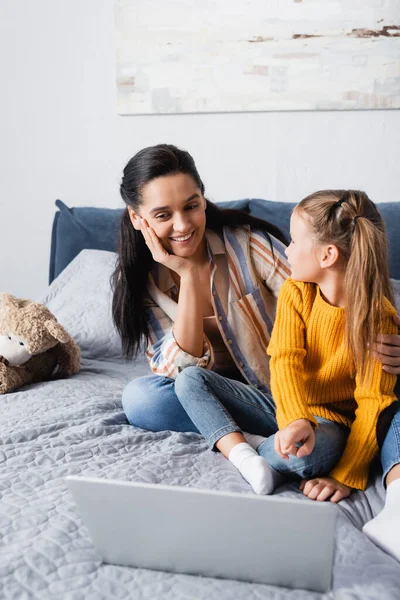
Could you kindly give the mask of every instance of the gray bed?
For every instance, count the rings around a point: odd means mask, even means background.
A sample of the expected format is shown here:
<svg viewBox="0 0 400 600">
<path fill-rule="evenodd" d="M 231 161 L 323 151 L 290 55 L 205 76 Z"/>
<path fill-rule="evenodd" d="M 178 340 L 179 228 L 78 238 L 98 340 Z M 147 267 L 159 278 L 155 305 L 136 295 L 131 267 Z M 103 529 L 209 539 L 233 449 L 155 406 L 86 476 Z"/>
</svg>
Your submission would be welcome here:
<svg viewBox="0 0 400 600">
<path fill-rule="evenodd" d="M 64 482 L 65 475 L 76 474 L 129 480 L 251 493 L 250 488 L 231 464 L 218 453 L 211 453 L 199 435 L 169 432 L 153 433 L 130 427 L 121 408 L 121 390 L 130 379 L 148 372 L 145 360 L 127 364 L 122 360 L 119 340 L 111 325 L 109 280 L 116 254 L 105 250 L 86 249 L 76 256 L 50 285 L 43 299 L 78 342 L 82 350 L 82 370 L 78 375 L 64 380 L 37 384 L 0 398 L 0 598 L 9 600 L 38 599 L 66 599 L 75 600 L 131 598 L 147 600 L 221 599 L 238 600 L 329 598 L 341 600 L 400 599 L 400 565 L 370 542 L 361 532 L 362 524 L 381 509 L 384 497 L 378 464 L 366 493 L 358 492 L 340 504 L 337 530 L 332 592 L 324 595 L 305 591 L 113 566 L 101 564 Z M 294 484 L 284 484 L 277 493 L 307 501 Z M 138 520 L 141 516 L 133 511 L 125 519 Z M 268 545 L 268 530 L 264 534 Z"/>
</svg>

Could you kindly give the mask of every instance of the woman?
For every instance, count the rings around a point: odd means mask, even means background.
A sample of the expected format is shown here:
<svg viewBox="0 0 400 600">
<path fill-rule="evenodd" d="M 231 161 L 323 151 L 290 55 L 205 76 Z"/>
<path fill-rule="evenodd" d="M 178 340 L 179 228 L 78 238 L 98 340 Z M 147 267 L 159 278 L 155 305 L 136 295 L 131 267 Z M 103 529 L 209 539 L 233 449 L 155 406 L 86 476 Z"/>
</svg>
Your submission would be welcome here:
<svg viewBox="0 0 400 600">
<path fill-rule="evenodd" d="M 127 207 L 122 220 L 119 259 L 114 276 L 113 316 L 127 356 L 136 355 L 143 339 L 148 342 L 147 356 L 154 375 L 133 380 L 123 392 L 123 407 L 131 424 L 150 430 L 198 431 L 176 397 L 175 378 L 187 367 L 196 366 L 214 372 L 215 385 L 224 387 L 222 410 L 226 410 L 238 426 L 236 442 L 246 451 L 234 459 L 244 476 L 259 491 L 271 482 L 266 481 L 261 458 L 245 442 L 242 431 L 268 436 L 270 432 L 268 416 L 274 408 L 269 393 L 268 359 L 265 353 L 275 313 L 277 293 L 290 272 L 284 253 L 284 237 L 274 226 L 239 211 L 223 211 L 204 198 L 204 187 L 191 155 L 172 146 L 161 145 L 144 149 L 132 158 L 125 168 L 120 192 Z M 384 339 L 380 357 L 392 372 L 400 372 L 400 336 Z M 390 449 L 385 442 L 382 452 L 388 450 L 394 466 L 387 475 L 388 484 L 393 473 L 399 478 L 400 448 L 391 442 L 398 439 L 396 426 L 400 419 L 396 416 L 387 437 Z"/>
</svg>

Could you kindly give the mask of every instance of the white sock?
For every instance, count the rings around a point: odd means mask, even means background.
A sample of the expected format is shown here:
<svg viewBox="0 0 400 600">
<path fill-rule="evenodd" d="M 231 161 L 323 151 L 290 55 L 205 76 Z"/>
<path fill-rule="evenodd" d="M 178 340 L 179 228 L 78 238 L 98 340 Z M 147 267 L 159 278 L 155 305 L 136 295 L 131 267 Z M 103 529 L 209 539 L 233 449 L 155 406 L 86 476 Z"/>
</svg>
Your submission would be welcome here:
<svg viewBox="0 0 400 600">
<path fill-rule="evenodd" d="M 256 450 L 260 445 L 261 443 L 267 439 L 267 438 L 257 434 L 253 434 L 245 432 L 243 432 L 243 435 L 249 445 Z"/>
<path fill-rule="evenodd" d="M 252 487 L 257 494 L 267 495 L 272 493 L 276 486 L 276 481 L 277 477 L 281 478 L 280 474 L 270 467 L 264 459 L 247 443 L 243 442 L 236 445 L 232 448 L 229 454 L 229 459 L 239 471 L 243 477 Z"/>
<path fill-rule="evenodd" d="M 369 537 L 377 546 L 400 561 L 400 478 L 390 483 L 387 489 L 386 501 L 384 507 L 377 517 L 366 523 L 362 529 L 363 533 Z"/>
</svg>

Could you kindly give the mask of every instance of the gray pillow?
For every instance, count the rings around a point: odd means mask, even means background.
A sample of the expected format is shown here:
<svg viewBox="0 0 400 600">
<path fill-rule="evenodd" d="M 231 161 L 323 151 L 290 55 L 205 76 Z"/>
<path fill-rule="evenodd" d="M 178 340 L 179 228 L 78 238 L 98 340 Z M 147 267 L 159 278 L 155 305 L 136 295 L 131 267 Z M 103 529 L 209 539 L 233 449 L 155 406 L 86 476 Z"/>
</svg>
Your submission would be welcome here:
<svg viewBox="0 0 400 600">
<path fill-rule="evenodd" d="M 80 346 L 83 356 L 91 358 L 122 358 L 122 352 L 120 338 L 113 325 L 111 310 L 112 295 L 110 279 L 114 270 L 117 255 L 112 252 L 97 250 L 83 250 L 79 254 L 50 285 L 45 296 L 42 300 Z"/>
</svg>

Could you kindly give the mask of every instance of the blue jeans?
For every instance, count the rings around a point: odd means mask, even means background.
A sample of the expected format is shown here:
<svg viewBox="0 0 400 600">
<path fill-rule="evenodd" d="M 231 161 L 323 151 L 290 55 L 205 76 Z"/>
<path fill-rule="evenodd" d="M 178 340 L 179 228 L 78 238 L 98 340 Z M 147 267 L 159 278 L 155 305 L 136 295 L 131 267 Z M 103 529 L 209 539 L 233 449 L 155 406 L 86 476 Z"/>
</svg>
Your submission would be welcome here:
<svg viewBox="0 0 400 600">
<path fill-rule="evenodd" d="M 313 477 L 329 471 L 339 459 L 343 451 L 348 435 L 348 428 L 318 417 L 320 425 L 316 430 L 316 445 L 311 455 L 300 459 L 292 456 L 286 461 L 280 458 L 274 450 L 274 435 L 278 429 L 275 414 L 275 406 L 272 398 L 254 387 L 239 381 L 228 379 L 214 372 L 196 367 L 188 367 L 181 372 L 175 381 L 157 376 L 149 376 L 134 380 L 125 388 L 123 396 L 123 406 L 130 423 L 143 428 L 152 430 L 171 429 L 178 431 L 191 431 L 200 432 L 212 448 L 221 437 L 229 433 L 245 431 L 262 435 L 269 438 L 259 446 L 258 451 L 274 469 L 286 474 L 295 474 L 302 478 Z M 161 413 L 164 420 L 160 424 Z"/>
<path fill-rule="evenodd" d="M 177 397 L 174 390 L 175 380 L 157 375 L 150 375 L 134 379 L 125 387 L 122 397 L 122 405 L 127 418 L 131 425 L 155 432 L 168 430 L 180 432 L 199 432 L 184 410 Z"/>
<path fill-rule="evenodd" d="M 385 486 L 385 479 L 387 474 L 393 466 L 400 463 L 400 402 L 398 402 L 397 411 L 392 420 L 382 446 L 380 455 L 383 472 L 383 483 Z M 399 391 L 399 385 L 398 384 L 395 391 L 398 397 Z"/>
<path fill-rule="evenodd" d="M 301 458 L 290 456 L 289 460 L 281 459 L 274 449 L 274 435 L 278 430 L 273 399 L 253 386 L 226 378 L 214 372 L 196 367 L 190 367 L 183 370 L 178 376 L 175 383 L 175 393 L 191 419 L 212 449 L 219 439 L 228 433 L 246 431 L 268 437 L 256 450 L 277 471 L 286 475 L 294 474 L 302 478 L 309 478 L 328 473 L 338 461 L 342 454 L 347 440 L 349 429 L 342 425 L 317 417 L 320 426 L 315 430 L 315 445 L 313 451 L 309 456 Z"/>
<path fill-rule="evenodd" d="M 128 384 L 123 393 L 122 402 L 128 421 L 133 425 L 151 431 L 160 431 L 169 430 L 181 432 L 200 432 L 190 418 L 180 402 L 175 392 L 175 380 L 155 375 L 151 375 L 135 379 Z M 232 427 L 232 420 L 237 422 L 236 426 L 230 431 L 246 431 L 266 436 L 272 435 L 276 431 L 276 427 L 271 430 L 272 418 L 275 410 L 272 400 L 251 386 L 239 382 L 225 379 L 231 390 L 231 385 L 235 391 L 231 398 L 228 393 L 226 412 L 232 418 L 228 427 Z M 381 449 L 381 460 L 384 478 L 393 466 L 400 463 L 400 401 L 397 412 L 392 421 Z M 183 380 L 190 373 L 186 368 L 178 377 Z M 258 449 L 271 453 L 271 442 L 268 447 Z M 224 407 L 225 396 L 218 399 Z M 399 395 L 400 381 L 395 391 Z M 257 398 L 261 398 L 262 402 L 258 405 Z M 289 464 L 285 461 L 283 468 Z M 263 414 L 266 409 L 267 417 Z M 212 373 L 205 370 L 204 373 Z M 262 446 L 266 445 L 265 441 Z"/>
</svg>

